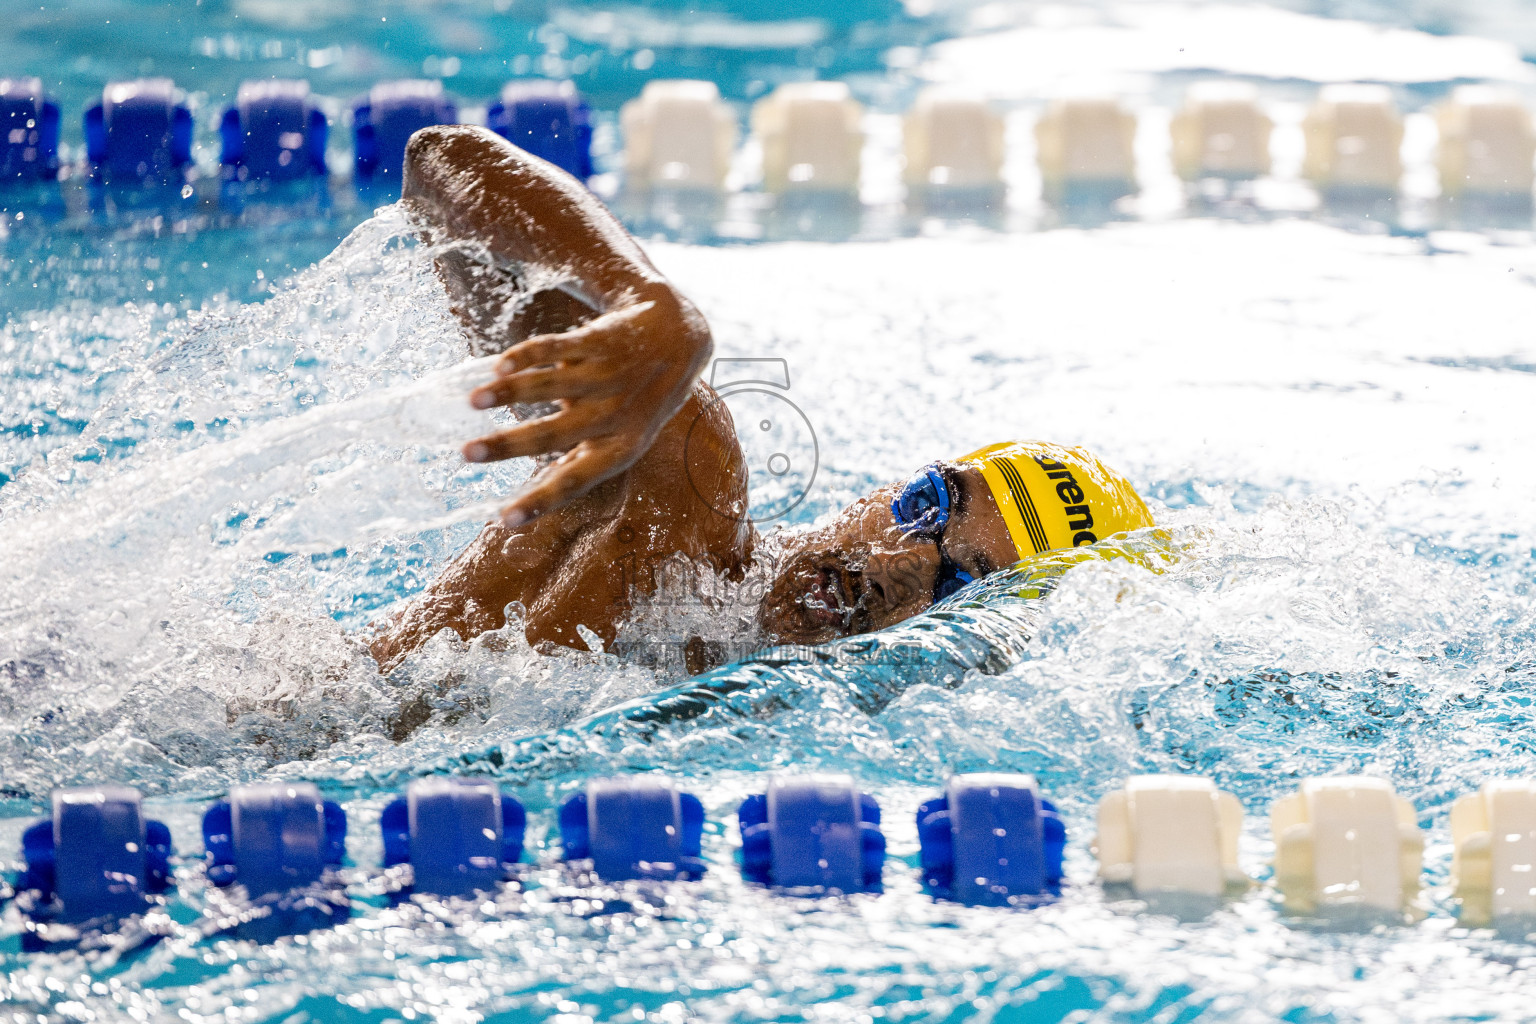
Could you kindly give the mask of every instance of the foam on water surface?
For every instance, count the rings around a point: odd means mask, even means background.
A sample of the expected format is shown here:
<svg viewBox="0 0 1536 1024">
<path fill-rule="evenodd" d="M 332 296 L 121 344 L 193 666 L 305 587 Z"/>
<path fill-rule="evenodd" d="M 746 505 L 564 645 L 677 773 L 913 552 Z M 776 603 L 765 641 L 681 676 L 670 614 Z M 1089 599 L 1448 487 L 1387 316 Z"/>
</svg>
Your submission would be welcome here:
<svg viewBox="0 0 1536 1024">
<path fill-rule="evenodd" d="M 594 652 L 538 656 L 510 628 L 468 644 L 442 636 L 385 679 L 366 652 L 367 626 L 427 583 L 527 468 L 463 466 L 454 449 L 484 419 L 462 403 L 474 366 L 422 252 L 388 210 L 265 304 L 212 306 L 185 317 L 146 307 L 107 307 L 6 324 L 0 337 L 8 418 L 84 425 L 5 436 L 0 507 L 5 569 L 0 576 L 0 779 L 12 796 L 8 843 L 52 785 L 111 780 L 141 785 L 186 850 L 204 797 L 257 778 L 312 778 L 352 803 L 351 852 L 358 864 L 378 863 L 377 811 L 403 780 L 432 769 L 489 773 L 517 787 L 542 850 L 558 799 L 592 774 L 657 768 L 688 776 L 710 813 L 702 884 L 594 900 L 547 867 L 487 908 L 369 909 L 337 930 L 265 946 L 173 940 L 84 981 L 74 958 L 11 958 L 5 998 L 40 1013 L 206 1017 L 225 1014 L 516 1019 L 522 1017 L 699 1019 L 1008 1018 L 1400 1020 L 1524 1014 L 1527 944 L 1450 933 L 1445 835 L 1431 839 L 1428 921 L 1373 931 L 1285 922 L 1262 891 L 1185 920 L 1104 899 L 1085 850 L 1095 801 L 1133 773 L 1203 771 L 1248 805 L 1243 864 L 1259 871 L 1269 844 L 1259 813 L 1301 775 L 1363 770 L 1387 776 L 1443 834 L 1450 801 L 1489 777 L 1536 773 L 1526 742 L 1536 669 L 1530 452 L 1536 249 L 1475 236 L 1359 236 L 1312 224 L 1151 223 L 1024 236 L 730 249 L 654 246 L 653 256 L 712 320 L 720 356 L 787 360 L 793 400 L 816 432 L 824 468 L 795 522 L 809 522 L 924 461 L 1005 437 L 1036 436 L 1088 443 L 1148 494 L 1180 557 L 1157 573 L 1120 559 L 1048 574 L 1044 601 L 1016 596 L 1029 580 L 1004 575 L 879 638 L 722 668 L 700 679 Z M 916 890 L 913 809 L 954 769 L 1034 772 L 1069 826 L 1067 895 L 1058 905 L 1019 914 L 936 905 Z M 824 904 L 780 899 L 743 885 L 731 862 L 733 807 L 772 768 L 848 771 L 883 803 L 894 861 L 883 897 Z M 724 641 L 752 642 L 741 595 L 697 599 L 684 585 L 646 611 L 630 636 L 660 643 L 713 624 Z"/>
</svg>

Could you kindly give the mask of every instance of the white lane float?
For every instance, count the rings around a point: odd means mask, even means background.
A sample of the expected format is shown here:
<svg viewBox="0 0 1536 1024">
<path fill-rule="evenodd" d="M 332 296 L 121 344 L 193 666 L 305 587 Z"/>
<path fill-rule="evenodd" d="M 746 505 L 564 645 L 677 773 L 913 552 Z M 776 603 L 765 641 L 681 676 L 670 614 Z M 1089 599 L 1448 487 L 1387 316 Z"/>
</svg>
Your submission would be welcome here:
<svg viewBox="0 0 1536 1024">
<path fill-rule="evenodd" d="M 1243 813 L 1237 797 L 1217 789 L 1212 780 L 1198 776 L 1144 775 L 1130 778 L 1123 788 L 1107 794 L 1098 804 L 1098 832 L 1093 842 L 1101 878 L 1107 883 L 1127 885 L 1139 896 L 1173 893 L 1215 898 L 1250 881 L 1238 865 L 1238 845 Z"/>
<path fill-rule="evenodd" d="M 1189 89 L 1183 106 L 1171 121 L 1172 157 L 1176 172 L 1187 182 L 1207 178 L 1247 179 L 1268 174 L 1271 167 L 1270 144 L 1272 121 L 1260 106 L 1257 89 L 1252 84 L 1216 81 L 1196 84 Z"/>
<path fill-rule="evenodd" d="M 931 87 L 922 91 L 904 119 L 904 180 L 909 189 L 999 190 L 1003 187 L 1004 125 L 1002 117 L 979 98 L 950 90 Z"/>
<path fill-rule="evenodd" d="M 1045 110 L 1035 128 L 1039 167 L 1047 197 L 1053 199 L 1071 198 L 1075 192 L 1114 193 L 1123 194 L 1134 190 L 1136 117 L 1115 98 L 1069 98 L 1054 100 Z"/>
<path fill-rule="evenodd" d="M 1442 194 L 1449 196 L 1466 194 L 1529 199 L 1536 179 L 1536 136 L 1529 111 L 1513 91 L 1487 86 L 1461 86 L 1454 91 L 1449 100 L 1437 109 L 1436 118 L 1440 136 L 1437 160 Z"/>
<path fill-rule="evenodd" d="M 1306 145 L 1303 174 L 1324 191 L 1344 189 L 1396 193 L 1403 171 L 1401 152 L 1404 125 L 1387 86 L 1349 84 L 1324 87 L 1303 122 Z"/>
<path fill-rule="evenodd" d="M 755 105 L 752 112 L 752 128 L 761 141 L 763 157 L 763 184 L 766 192 L 778 194 L 793 191 L 856 192 L 859 184 L 864 137 L 861 124 L 864 111 L 843 82 L 784 83 Z"/>
<path fill-rule="evenodd" d="M 1270 815 L 1275 844 L 1275 883 L 1290 910 L 1300 913 L 1350 908 L 1387 913 L 1403 911 L 1419 892 L 1424 843 L 1412 804 L 1397 795 L 1388 781 L 1370 777 L 1334 777 L 1305 779 L 1296 793 L 1274 802 Z"/>
<path fill-rule="evenodd" d="M 1536 919 L 1536 781 L 1521 779 L 1489 782 L 1476 793 L 1460 797 L 1452 806 L 1450 822 L 1454 847 L 1452 878 L 1455 893 L 1461 902 L 1460 918 L 1463 924 L 1478 927 L 1514 919 Z"/>
<path fill-rule="evenodd" d="M 624 139 L 624 162 L 627 187 L 640 191 L 659 188 L 722 190 L 729 170 L 737 134 L 735 115 L 722 100 L 714 82 L 689 80 L 660 80 L 647 82 L 640 96 L 624 105 L 619 116 Z"/>
</svg>

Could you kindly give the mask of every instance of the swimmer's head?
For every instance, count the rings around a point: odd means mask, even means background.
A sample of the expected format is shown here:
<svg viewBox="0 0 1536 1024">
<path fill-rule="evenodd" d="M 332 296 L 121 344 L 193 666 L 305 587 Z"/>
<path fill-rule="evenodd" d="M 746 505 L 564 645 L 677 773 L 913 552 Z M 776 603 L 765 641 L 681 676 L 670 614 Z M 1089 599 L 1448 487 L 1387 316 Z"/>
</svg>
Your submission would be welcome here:
<svg viewBox="0 0 1536 1024">
<path fill-rule="evenodd" d="M 906 481 L 885 486 L 849 506 L 827 526 L 785 538 L 785 553 L 761 610 L 762 623 L 780 642 L 813 643 L 884 628 L 917 614 L 970 581 L 1045 551 L 1091 544 L 1119 533 L 1152 525 L 1151 514 L 1127 481 L 1088 451 L 1033 440 L 992 445 L 959 458 L 925 466 Z"/>
</svg>

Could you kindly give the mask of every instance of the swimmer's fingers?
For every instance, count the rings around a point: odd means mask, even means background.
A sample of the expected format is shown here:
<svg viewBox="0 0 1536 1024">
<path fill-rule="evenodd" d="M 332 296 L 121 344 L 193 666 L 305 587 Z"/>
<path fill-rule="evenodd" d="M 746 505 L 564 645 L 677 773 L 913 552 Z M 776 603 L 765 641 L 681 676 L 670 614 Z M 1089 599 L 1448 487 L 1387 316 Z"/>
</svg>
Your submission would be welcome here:
<svg viewBox="0 0 1536 1024">
<path fill-rule="evenodd" d="M 511 375 L 535 367 L 576 361 L 590 354 L 588 349 L 589 331 L 584 327 L 563 333 L 534 336 L 507 349 L 497 362 L 496 371 L 501 376 Z"/>
<path fill-rule="evenodd" d="M 509 504 L 501 510 L 502 524 L 508 528 L 514 528 L 582 496 L 599 484 L 628 468 L 634 461 L 631 445 L 605 437 L 582 442 L 546 468 Z"/>
<path fill-rule="evenodd" d="M 534 456 L 571 449 L 581 442 L 602 432 L 606 418 L 601 411 L 587 406 L 566 408 L 550 415 L 531 420 L 469 442 L 462 448 L 465 460 L 474 463 L 491 462 L 526 456 Z"/>
<path fill-rule="evenodd" d="M 542 402 L 616 394 L 623 390 L 623 383 L 590 362 L 576 364 L 539 367 L 499 377 L 490 383 L 474 389 L 468 397 L 472 406 L 480 410 L 517 403 Z"/>
<path fill-rule="evenodd" d="M 660 321 L 661 309 L 656 301 L 644 301 L 610 311 L 568 331 L 531 337 L 507 349 L 497 363 L 497 374 L 506 376 L 532 368 L 559 363 L 573 363 L 596 359 L 607 361 L 610 375 L 621 375 L 632 366 L 636 357 L 654 349 L 660 343 L 664 348 L 677 343 L 676 325 Z M 617 361 L 610 358 L 616 355 L 625 356 Z"/>
<path fill-rule="evenodd" d="M 575 500 L 603 481 L 625 471 L 646 454 L 662 427 L 682 408 L 713 349 L 708 327 L 696 309 L 666 283 L 654 281 L 636 288 L 625 303 L 567 332 L 531 337 L 507 350 L 497 364 L 497 379 L 477 388 L 470 400 L 478 407 L 553 400 L 562 406 L 559 412 L 470 442 L 463 450 L 467 461 L 482 462 L 553 453 L 566 453 L 541 471 L 528 490 L 506 507 L 505 522 L 514 526 Z"/>
</svg>

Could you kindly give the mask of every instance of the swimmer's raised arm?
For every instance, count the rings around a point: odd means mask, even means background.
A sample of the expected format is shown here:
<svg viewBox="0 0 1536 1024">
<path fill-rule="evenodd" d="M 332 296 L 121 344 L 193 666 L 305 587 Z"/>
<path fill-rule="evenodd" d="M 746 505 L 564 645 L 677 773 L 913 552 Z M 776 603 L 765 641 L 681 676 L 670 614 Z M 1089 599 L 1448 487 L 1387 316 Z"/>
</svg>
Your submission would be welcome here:
<svg viewBox="0 0 1536 1024">
<path fill-rule="evenodd" d="M 407 148 L 402 198 L 431 243 L 461 240 L 483 248 L 490 257 L 556 281 L 542 299 L 503 318 L 498 303 L 463 264 L 442 266 L 461 317 L 490 349 L 506 348 L 496 367 L 497 379 L 470 394 L 478 409 L 532 402 L 558 402 L 558 411 L 469 442 L 463 449 L 467 461 L 484 462 L 561 452 L 501 513 L 505 526 L 516 526 L 569 502 L 634 464 L 649 448 L 664 424 L 683 406 L 713 347 L 705 319 L 651 264 L 632 237 L 579 181 L 483 128 L 461 125 L 426 128 L 414 134 Z"/>
</svg>

